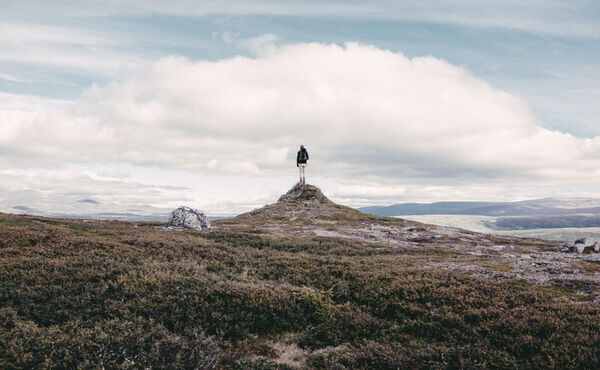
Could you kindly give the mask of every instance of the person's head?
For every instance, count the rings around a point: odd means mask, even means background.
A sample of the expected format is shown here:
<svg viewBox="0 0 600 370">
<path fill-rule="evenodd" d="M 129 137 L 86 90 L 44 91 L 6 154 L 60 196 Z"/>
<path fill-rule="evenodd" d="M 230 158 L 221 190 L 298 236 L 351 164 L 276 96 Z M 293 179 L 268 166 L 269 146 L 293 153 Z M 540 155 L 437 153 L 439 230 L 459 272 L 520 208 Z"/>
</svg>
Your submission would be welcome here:
<svg viewBox="0 0 600 370">
<path fill-rule="evenodd" d="M 304 148 L 304 145 L 300 145 L 300 148 Z"/>
</svg>

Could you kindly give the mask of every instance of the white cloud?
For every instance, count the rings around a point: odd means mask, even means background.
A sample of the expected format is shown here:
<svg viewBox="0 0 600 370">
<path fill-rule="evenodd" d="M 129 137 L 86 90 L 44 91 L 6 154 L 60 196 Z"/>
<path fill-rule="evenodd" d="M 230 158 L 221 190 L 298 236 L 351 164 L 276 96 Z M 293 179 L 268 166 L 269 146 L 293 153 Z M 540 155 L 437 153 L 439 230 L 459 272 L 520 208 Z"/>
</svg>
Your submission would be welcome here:
<svg viewBox="0 0 600 370">
<path fill-rule="evenodd" d="M 600 137 L 583 139 L 543 128 L 522 100 L 497 89 L 476 78 L 464 69 L 432 57 L 407 58 L 402 54 L 354 43 L 343 45 L 303 43 L 271 47 L 256 58 L 238 57 L 212 62 L 195 62 L 179 57 L 169 57 L 156 62 L 148 71 L 127 80 L 89 89 L 78 103 L 62 111 L 32 111 L 22 107 L 0 108 L 0 163 L 5 167 L 39 167 L 96 161 L 106 161 L 208 174 L 256 176 L 293 174 L 295 150 L 300 143 L 307 145 L 311 156 L 308 176 L 329 176 L 341 182 L 355 182 L 350 189 L 336 194 L 341 199 L 375 197 L 381 198 L 446 193 L 469 196 L 458 189 L 479 185 L 478 194 L 514 186 L 547 186 L 559 184 L 591 184 L 600 182 Z M 384 186 L 374 193 L 365 187 L 356 187 L 356 182 L 368 182 Z"/>
<path fill-rule="evenodd" d="M 126 1 L 114 0 L 102 2 L 86 2 L 85 6 L 73 6 L 68 2 L 52 1 L 48 7 L 36 1 L 22 0 L 13 4 L 6 4 L 5 8 L 21 15 L 39 12 L 41 8 L 44 13 L 59 17 L 104 17 L 129 15 L 134 16 L 144 15 L 209 16 L 219 15 L 232 16 L 258 15 L 277 16 L 329 17 L 374 20 L 416 21 L 473 26 L 483 28 L 494 27 L 546 34 L 600 38 L 600 26 L 597 21 L 597 4 L 595 0 L 546 0 L 542 1 L 506 0 L 493 2 L 472 0 L 445 0 L 429 1 L 415 0 L 339 1 L 325 1 L 265 0 L 257 1 L 235 0 L 225 0 L 212 2 L 200 1 L 179 1 L 175 3 L 158 0 L 138 0 Z"/>
<path fill-rule="evenodd" d="M 24 43 L 45 44 L 61 44 L 92 45 L 99 45 L 114 44 L 112 40 L 89 32 L 82 29 L 73 29 L 65 27 L 25 23 L 9 22 L 0 22 L 0 39 L 4 45 L 18 46 Z"/>
<path fill-rule="evenodd" d="M 0 79 L 3 80 L 12 82 L 25 83 L 33 83 L 33 81 L 25 79 L 20 78 L 16 76 L 10 74 L 0 73 Z"/>
<path fill-rule="evenodd" d="M 495 28 L 524 31 L 532 33 L 600 39 L 600 24 L 597 20 L 598 6 L 596 0 L 546 0 L 542 1 L 522 0 L 485 1 L 469 0 L 446 0 L 426 1 L 418 0 L 332 1 L 312 0 L 308 1 L 282 0 L 265 0 L 255 1 L 239 0 L 166 2 L 161 0 L 141 0 L 80 1 L 78 6 L 73 6 L 71 1 L 40 2 L 36 0 L 22 0 L 3 5 L 3 18 L 8 20 L 32 17 L 38 22 L 51 18 L 56 19 L 93 19 L 115 17 L 135 17 L 151 15 L 192 17 L 213 16 L 283 16 L 306 17 L 328 17 L 336 19 L 356 19 L 376 21 L 410 21 L 471 26 L 483 29 Z M 47 32 L 50 36 L 56 32 Z M 74 35 L 78 40 L 82 37 Z"/>
<path fill-rule="evenodd" d="M 268 55 L 270 53 L 276 52 L 277 42 L 282 39 L 276 35 L 272 34 L 266 34 L 248 39 L 241 40 L 241 45 L 251 51 L 257 55 L 262 56 Z"/>
<path fill-rule="evenodd" d="M 32 95 L 18 94 L 13 94 L 0 92 L 0 110 L 8 111 L 9 110 L 16 110 L 25 112 L 38 111 L 59 111 L 74 103 L 71 101 L 63 100 L 59 99 L 47 98 Z"/>
<path fill-rule="evenodd" d="M 114 37 L 108 37 L 99 33 L 95 33 L 76 27 L 0 21 L 0 47 L 3 51 L 0 55 L 0 62 L 24 65 L 43 65 L 43 66 L 68 68 L 86 72 L 90 75 L 115 76 L 138 69 L 146 63 L 144 59 L 132 53 L 122 51 L 122 41 Z"/>
<path fill-rule="evenodd" d="M 597 4 L 592 0 L 578 0 L 572 1 L 550 0 L 540 1 L 506 0 L 499 2 L 491 2 L 472 0 L 443 0 L 426 2 L 417 0 L 398 2 L 392 0 L 380 2 L 377 6 L 371 5 L 371 13 L 379 17 L 404 20 L 425 21 L 440 23 L 473 26 L 481 28 L 489 28 L 493 27 L 545 34 L 568 36 L 600 38 L 600 26 L 591 14 L 597 11 Z"/>
<path fill-rule="evenodd" d="M 1 170 L 0 175 L 2 179 L 0 183 L 0 209 L 5 212 L 16 212 L 15 206 L 23 206 L 47 213 L 69 213 L 136 212 L 140 214 L 167 212 L 167 208 L 160 208 L 174 202 L 191 201 L 185 195 L 185 189 L 173 189 L 128 181 L 123 181 L 116 179 L 101 179 L 91 173 L 51 169 L 53 170 Z M 93 200 L 93 202 L 83 202 L 83 200 Z"/>
<path fill-rule="evenodd" d="M 18 213 L 22 211 L 15 207 L 24 206 L 45 213 L 86 214 L 108 212 L 147 214 L 165 213 L 181 205 L 186 205 L 203 210 L 210 216 L 229 215 L 249 211 L 276 200 L 282 192 L 286 191 L 293 182 L 289 177 L 272 178 L 268 181 L 270 189 L 265 190 L 265 179 L 261 177 L 210 176 L 182 171 L 133 166 L 115 163 L 94 163 L 82 165 L 69 165 L 62 168 L 38 169 L 0 169 L 0 212 Z"/>
</svg>

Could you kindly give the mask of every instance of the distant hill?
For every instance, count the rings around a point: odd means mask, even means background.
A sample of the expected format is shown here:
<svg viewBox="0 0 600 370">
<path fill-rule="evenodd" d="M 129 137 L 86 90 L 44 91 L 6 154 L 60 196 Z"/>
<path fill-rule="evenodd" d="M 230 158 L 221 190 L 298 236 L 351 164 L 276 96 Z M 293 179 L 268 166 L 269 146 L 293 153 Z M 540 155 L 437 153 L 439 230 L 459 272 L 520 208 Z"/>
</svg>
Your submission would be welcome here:
<svg viewBox="0 0 600 370">
<path fill-rule="evenodd" d="M 562 216 L 542 216 L 538 217 L 534 216 L 522 217 L 500 217 L 485 223 L 486 226 L 493 230 L 522 230 L 545 229 L 572 228 L 583 228 L 600 227 L 600 216 L 588 215 L 566 215 Z"/>
<path fill-rule="evenodd" d="M 118 212 L 79 213 L 51 213 L 45 212 L 24 206 L 16 206 L 12 208 L 18 211 L 23 211 L 17 213 L 55 218 L 78 219 L 101 220 L 137 221 L 144 221 L 153 222 L 151 221 L 167 222 L 171 212 L 164 212 L 148 214 L 131 212 L 132 213 Z M 210 221 L 215 220 L 219 220 L 224 218 L 228 218 L 228 216 L 206 216 Z"/>
<path fill-rule="evenodd" d="M 425 203 L 403 203 L 386 206 L 375 206 L 358 208 L 363 212 L 381 216 L 425 215 L 436 214 L 461 215 L 500 216 L 546 216 L 579 215 L 600 215 L 600 200 L 583 198 L 559 199 L 551 198 L 538 199 L 514 202 L 447 202 Z"/>
</svg>

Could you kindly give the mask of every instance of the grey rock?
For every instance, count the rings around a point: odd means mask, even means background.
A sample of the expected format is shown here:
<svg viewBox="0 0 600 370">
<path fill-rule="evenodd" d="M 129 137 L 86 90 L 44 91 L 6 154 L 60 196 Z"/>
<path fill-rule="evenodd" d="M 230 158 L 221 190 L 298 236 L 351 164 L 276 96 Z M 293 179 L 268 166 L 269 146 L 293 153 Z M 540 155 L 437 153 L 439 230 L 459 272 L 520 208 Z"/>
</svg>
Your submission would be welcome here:
<svg viewBox="0 0 600 370">
<path fill-rule="evenodd" d="M 565 252 L 569 252 L 573 249 L 574 243 L 569 241 L 567 242 L 562 243 L 560 247 L 559 246 L 559 251 Z"/>
<path fill-rule="evenodd" d="M 596 241 L 590 238 L 581 238 L 576 240 L 562 243 L 558 250 L 564 252 L 569 252 L 569 251 L 581 254 L 587 248 L 594 250 L 596 252 L 600 252 L 600 242 L 596 242 Z"/>
<path fill-rule="evenodd" d="M 204 213 L 198 210 L 186 206 L 182 206 L 171 212 L 168 222 L 167 227 L 169 229 L 183 229 L 186 227 L 195 229 L 199 230 L 207 228 L 210 228 L 210 223 Z"/>
<path fill-rule="evenodd" d="M 572 251 L 579 254 L 583 253 L 583 252 L 585 248 L 585 244 L 583 243 L 575 243 L 572 248 Z"/>
<path fill-rule="evenodd" d="M 316 187 L 311 185 L 307 185 L 298 183 L 294 187 L 284 194 L 279 198 L 278 203 L 300 203 L 304 205 L 310 205 L 316 203 L 331 203 L 323 194 L 320 189 Z"/>
<path fill-rule="evenodd" d="M 597 243 L 592 239 L 590 238 L 580 238 L 582 239 L 577 239 L 575 242 L 575 244 L 580 243 L 584 244 L 585 247 L 592 247 L 592 246 Z"/>
</svg>

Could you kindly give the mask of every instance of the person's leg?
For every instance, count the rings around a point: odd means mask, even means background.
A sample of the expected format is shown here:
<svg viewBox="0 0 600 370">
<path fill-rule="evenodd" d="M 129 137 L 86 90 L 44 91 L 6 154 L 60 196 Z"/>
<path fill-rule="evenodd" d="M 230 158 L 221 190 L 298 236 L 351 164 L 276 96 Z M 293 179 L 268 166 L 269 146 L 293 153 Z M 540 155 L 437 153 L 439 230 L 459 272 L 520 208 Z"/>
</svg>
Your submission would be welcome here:
<svg viewBox="0 0 600 370">
<path fill-rule="evenodd" d="M 300 164 L 301 170 L 301 181 L 304 185 L 305 183 L 305 178 L 306 164 Z"/>
<path fill-rule="evenodd" d="M 303 173 L 303 169 L 302 164 L 300 164 L 298 165 L 299 171 L 299 182 L 302 182 Z"/>
<path fill-rule="evenodd" d="M 306 164 L 304 164 L 303 168 L 303 172 L 302 176 L 303 180 L 303 184 L 305 184 L 305 176 L 306 168 Z"/>
<path fill-rule="evenodd" d="M 303 171 L 303 182 L 305 185 L 306 181 L 306 169 L 307 165 L 305 163 Z"/>
</svg>

